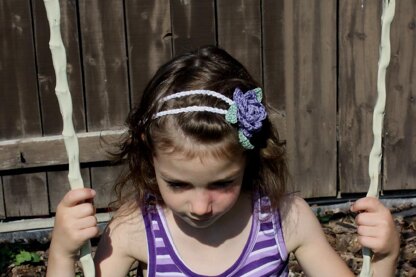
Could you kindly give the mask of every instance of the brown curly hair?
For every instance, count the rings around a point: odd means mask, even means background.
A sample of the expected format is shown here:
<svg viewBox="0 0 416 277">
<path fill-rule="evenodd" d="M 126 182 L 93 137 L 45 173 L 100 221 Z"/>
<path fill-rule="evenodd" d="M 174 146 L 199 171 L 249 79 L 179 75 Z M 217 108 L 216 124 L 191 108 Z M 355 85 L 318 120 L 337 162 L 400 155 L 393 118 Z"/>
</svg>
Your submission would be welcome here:
<svg viewBox="0 0 416 277">
<path fill-rule="evenodd" d="M 149 194 L 155 196 L 159 204 L 163 204 L 158 188 L 152 163 L 155 149 L 167 151 L 184 151 L 188 155 L 193 155 L 193 151 L 189 149 L 189 145 L 202 145 L 206 146 L 219 156 L 226 157 L 244 151 L 247 160 L 242 190 L 257 191 L 270 198 L 272 208 L 278 208 L 280 197 L 284 194 L 287 177 L 287 170 L 284 146 L 279 140 L 278 133 L 271 122 L 270 115 L 263 122 L 263 128 L 250 139 L 255 148 L 251 150 L 244 149 L 238 141 L 237 128 L 226 121 L 223 115 L 204 112 L 191 112 L 154 118 L 157 112 L 169 109 L 196 105 L 228 109 L 228 104 L 212 96 L 200 95 L 193 95 L 176 99 L 172 101 L 161 101 L 162 97 L 181 91 L 196 89 L 213 90 L 231 98 L 236 87 L 246 92 L 259 86 L 242 64 L 235 59 L 224 50 L 214 46 L 205 46 L 194 51 L 178 56 L 159 68 L 144 90 L 140 103 L 130 113 L 126 121 L 128 128 L 128 132 L 120 143 L 119 150 L 115 155 L 115 161 L 129 164 L 114 187 L 118 199 L 111 204 L 112 208 L 117 209 L 126 204 L 132 204 L 132 208 L 145 206 Z M 263 98 L 268 115 L 272 112 Z M 187 140 L 177 141 L 178 134 Z"/>
</svg>

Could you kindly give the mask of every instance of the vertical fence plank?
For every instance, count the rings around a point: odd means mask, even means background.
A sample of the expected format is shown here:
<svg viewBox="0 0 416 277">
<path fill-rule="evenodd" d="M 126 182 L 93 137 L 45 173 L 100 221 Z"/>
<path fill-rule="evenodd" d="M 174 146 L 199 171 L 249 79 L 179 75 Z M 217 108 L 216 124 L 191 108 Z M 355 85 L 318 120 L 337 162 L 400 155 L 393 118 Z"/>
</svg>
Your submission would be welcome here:
<svg viewBox="0 0 416 277">
<path fill-rule="evenodd" d="M 0 41 L 1 41 L 0 54 L 0 139 L 7 139 L 34 136 L 42 134 L 39 110 L 38 97 L 36 79 L 36 69 L 33 40 L 32 23 L 30 9 L 30 2 L 25 0 L 4 0 L 0 2 Z"/>
<path fill-rule="evenodd" d="M 5 210 L 4 200 L 3 191 L 3 180 L 1 179 L 3 179 L 0 175 L 0 219 L 4 219 L 6 217 Z"/>
<path fill-rule="evenodd" d="M 172 45 L 171 40 L 172 34 L 171 27 L 170 4 L 170 0 L 126 0 L 125 5 L 128 49 L 130 82 L 131 94 L 131 101 L 133 105 L 138 102 L 147 83 L 158 68 L 161 65 L 171 58 L 172 54 Z"/>
<path fill-rule="evenodd" d="M 229 0 L 227 1 L 217 1 L 217 22 L 218 42 L 219 46 L 225 49 L 245 66 L 256 80 L 261 83 L 262 82 L 261 61 L 261 8 L 258 0 Z"/>
<path fill-rule="evenodd" d="M 121 171 L 123 167 L 121 164 L 117 166 L 110 166 L 91 168 L 91 178 L 92 188 L 96 190 L 97 194 L 94 201 L 96 208 L 106 208 L 111 201 L 115 200 L 115 195 L 112 190 L 112 188 Z"/>
<path fill-rule="evenodd" d="M 121 127 L 129 110 L 126 49 L 125 42 L 125 37 L 123 5 L 123 0 L 109 1 L 90 0 L 92 1 L 79 1 L 82 46 L 83 52 L 83 59 L 87 113 L 87 127 L 88 131 L 97 131 L 109 129 L 116 129 Z"/>
<path fill-rule="evenodd" d="M 415 17 L 416 5 L 416 1 L 396 1 L 396 13 L 391 28 L 391 40 L 392 58 L 387 73 L 387 99 L 385 119 L 385 129 L 384 175 L 385 177 L 383 187 L 386 190 L 416 189 L 416 129 L 414 125 L 416 121 L 416 102 L 415 98 L 416 84 L 412 73 L 416 71 L 416 21 Z"/>
<path fill-rule="evenodd" d="M 285 34 L 284 41 L 286 108 L 287 114 L 287 146 L 289 158 L 289 166 L 293 179 L 293 190 L 298 191 L 305 197 L 336 196 L 336 16 L 336 2 L 332 0 L 301 0 L 297 1 L 287 0 L 284 4 L 284 18 Z"/>
<path fill-rule="evenodd" d="M 71 189 L 68 180 L 68 170 L 52 170 L 47 172 L 48 188 L 49 196 L 50 210 L 51 214 L 56 212 L 56 208 L 59 203 L 67 192 Z M 86 187 L 91 187 L 90 178 L 90 172 L 88 168 L 81 168 L 81 175 L 83 179 L 84 185 Z"/>
<path fill-rule="evenodd" d="M 33 8 L 35 31 L 35 36 L 38 76 L 42 114 L 42 119 L 44 135 L 55 135 L 62 133 L 62 122 L 57 99 L 55 92 L 55 77 L 49 44 L 50 35 L 48 22 L 43 0 L 35 0 L 33 3 Z M 76 131 L 86 131 L 82 78 L 82 74 L 80 58 L 79 39 L 77 19 L 77 8 L 75 0 L 60 0 L 61 14 L 61 31 L 64 44 L 66 49 L 68 81 L 73 104 L 73 122 Z"/>
<path fill-rule="evenodd" d="M 124 126 L 125 120 L 130 108 L 128 81 L 126 44 L 125 30 L 124 5 L 123 0 L 108 1 L 93 0 L 89 1 L 80 1 L 79 6 L 81 37 L 82 41 L 83 59 L 87 115 L 87 131 L 96 131 L 112 129 L 118 129 Z M 106 176 L 112 172 L 109 168 L 91 168 L 91 174 Z M 110 189 L 113 184 L 107 183 Z"/>
<path fill-rule="evenodd" d="M 341 0 L 339 8 L 339 94 L 338 102 L 339 110 L 339 176 L 341 193 L 366 192 L 369 184 L 368 169 L 368 159 L 373 141 L 372 128 L 372 114 L 377 95 L 376 85 L 377 77 L 377 67 L 380 31 L 380 18 L 382 1 L 370 0 L 365 1 L 363 8 L 360 1 Z"/>
<path fill-rule="evenodd" d="M 3 181 L 5 204 L 7 217 L 32 216 L 44 216 L 49 214 L 48 199 L 45 173 L 31 173 L 27 174 L 23 174 L 10 176 L 3 176 Z"/>
<path fill-rule="evenodd" d="M 173 44 L 174 56 L 194 49 L 203 45 L 209 45 L 207 44 L 216 45 L 215 25 L 215 2 L 211 0 L 187 1 L 175 0 L 171 0 L 172 10 L 172 20 Z"/>
<path fill-rule="evenodd" d="M 262 11 L 262 28 L 263 32 L 262 36 L 263 46 L 263 75 L 264 81 L 263 86 L 269 102 L 274 108 L 281 112 L 285 112 L 285 94 L 284 89 L 285 85 L 284 50 L 284 28 L 283 24 L 284 10 L 284 1 L 267 0 L 263 0 Z"/>
</svg>

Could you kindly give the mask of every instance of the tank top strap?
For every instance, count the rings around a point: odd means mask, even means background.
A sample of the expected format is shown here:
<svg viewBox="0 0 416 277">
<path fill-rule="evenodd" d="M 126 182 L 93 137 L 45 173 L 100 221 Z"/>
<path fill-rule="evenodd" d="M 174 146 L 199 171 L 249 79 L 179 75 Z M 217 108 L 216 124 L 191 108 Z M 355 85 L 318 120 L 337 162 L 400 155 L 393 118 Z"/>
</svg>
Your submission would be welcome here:
<svg viewBox="0 0 416 277">
<path fill-rule="evenodd" d="M 274 212 L 273 210 L 273 217 L 272 217 L 275 233 L 277 245 L 278 246 L 281 257 L 284 261 L 288 261 L 289 256 L 284 239 L 283 232 L 281 217 L 280 212 L 279 210 L 275 210 Z"/>
<path fill-rule="evenodd" d="M 262 223 L 263 220 L 266 224 L 272 224 L 273 228 L 272 227 L 273 231 L 278 249 L 282 260 L 286 261 L 288 258 L 288 254 L 284 239 L 280 211 L 271 209 L 271 204 L 270 199 L 266 196 L 262 196 L 260 197 L 258 193 L 257 195 L 259 198 L 258 203 L 259 201 L 259 219 Z"/>
<path fill-rule="evenodd" d="M 147 265 L 147 277 L 154 276 L 156 275 L 155 267 L 156 262 L 155 243 L 156 240 L 155 235 L 155 230 L 159 230 L 157 224 L 154 219 L 154 218 L 157 213 L 154 205 L 146 205 L 142 211 L 142 215 L 145 227 L 147 243 L 147 256 L 148 260 Z M 141 272 L 136 275 L 142 276 L 141 270 L 139 267 L 137 270 Z"/>
</svg>

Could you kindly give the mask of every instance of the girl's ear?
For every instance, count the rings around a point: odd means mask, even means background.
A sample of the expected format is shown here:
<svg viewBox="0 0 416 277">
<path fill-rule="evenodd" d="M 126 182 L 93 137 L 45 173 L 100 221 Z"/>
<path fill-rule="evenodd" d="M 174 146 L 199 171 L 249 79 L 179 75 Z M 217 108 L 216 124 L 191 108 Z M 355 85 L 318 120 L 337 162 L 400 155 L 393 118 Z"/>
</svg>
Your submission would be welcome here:
<svg viewBox="0 0 416 277">
<path fill-rule="evenodd" d="M 141 139 L 144 143 L 145 141 L 145 134 L 143 133 L 141 133 Z"/>
</svg>

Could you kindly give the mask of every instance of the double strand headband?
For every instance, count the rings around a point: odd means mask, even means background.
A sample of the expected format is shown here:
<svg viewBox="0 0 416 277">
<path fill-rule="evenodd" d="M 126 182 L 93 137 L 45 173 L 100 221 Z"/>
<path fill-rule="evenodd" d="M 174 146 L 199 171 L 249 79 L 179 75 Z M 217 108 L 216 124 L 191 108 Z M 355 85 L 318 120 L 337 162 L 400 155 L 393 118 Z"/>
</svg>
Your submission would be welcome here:
<svg viewBox="0 0 416 277">
<path fill-rule="evenodd" d="M 160 99 L 163 102 L 169 101 L 175 99 L 192 95 L 206 95 L 214 97 L 224 101 L 229 105 L 228 110 L 207 106 L 189 106 L 180 108 L 176 108 L 157 112 L 153 118 L 157 118 L 168 115 L 172 115 L 189 112 L 208 112 L 225 115 L 226 121 L 232 124 L 237 124 L 238 128 L 238 135 L 240 144 L 246 149 L 253 149 L 254 147 L 250 141 L 251 137 L 261 129 L 263 120 L 267 117 L 267 113 L 263 104 L 261 103 L 262 99 L 262 92 L 261 88 L 255 88 L 244 93 L 238 88 L 236 88 L 233 94 L 233 100 L 217 92 L 209 90 L 193 90 L 178 92 Z"/>
</svg>

